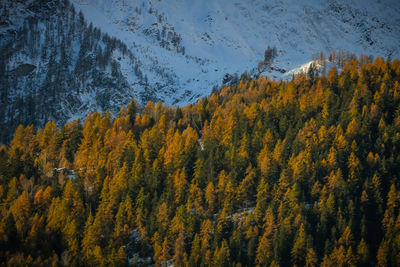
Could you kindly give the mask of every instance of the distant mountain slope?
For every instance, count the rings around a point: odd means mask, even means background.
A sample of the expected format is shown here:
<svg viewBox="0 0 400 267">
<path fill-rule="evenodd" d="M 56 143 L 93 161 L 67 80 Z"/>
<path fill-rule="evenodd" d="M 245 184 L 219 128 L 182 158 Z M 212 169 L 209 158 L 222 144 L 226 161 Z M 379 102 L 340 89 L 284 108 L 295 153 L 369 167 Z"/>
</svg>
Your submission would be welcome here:
<svg viewBox="0 0 400 267">
<path fill-rule="evenodd" d="M 108 108 L 113 114 L 117 114 L 120 108 L 130 102 L 133 97 L 140 99 L 147 97 L 139 90 L 150 94 L 152 89 L 147 82 L 147 77 L 141 72 L 139 66 L 143 64 L 127 48 L 125 44 L 115 38 L 103 33 L 97 28 L 87 24 L 82 13 L 76 12 L 73 6 L 66 1 L 35 1 L 17 2 L 7 1 L 3 2 L 2 11 L 5 16 L 1 16 L 3 25 L 1 33 L 0 86 L 1 97 L 0 102 L 0 141 L 8 139 L 19 123 L 42 126 L 47 120 L 53 120 L 59 123 L 64 123 L 73 118 L 84 118 L 89 111 L 104 111 Z M 129 76 L 122 74 L 129 72 Z"/>
<path fill-rule="evenodd" d="M 151 61 L 169 70 L 177 76 L 177 87 L 182 90 L 187 89 L 196 95 L 207 95 L 214 84 L 219 84 L 226 73 L 242 73 L 246 71 L 259 72 L 256 68 L 258 62 L 263 59 L 267 46 L 276 47 L 277 55 L 271 67 L 264 70 L 266 75 L 281 77 L 283 72 L 297 67 L 309 61 L 312 55 L 321 51 L 328 53 L 334 50 L 350 51 L 358 55 L 362 53 L 375 56 L 398 57 L 400 53 L 400 1 L 346 1 L 342 0 L 330 1 L 283 1 L 279 0 L 267 1 L 254 0 L 248 1 L 217 0 L 213 1 L 169 0 L 162 1 L 154 0 L 147 1 L 104 0 L 72 0 L 96 26 L 124 41 L 132 51 L 137 51 L 145 61 Z M 192 99 L 179 97 L 179 92 L 173 100 L 183 103 Z"/>
<path fill-rule="evenodd" d="M 134 97 L 142 103 L 151 100 L 181 105 L 196 101 L 199 97 L 209 95 L 214 86 L 219 86 L 223 80 L 228 81 L 230 76 L 248 71 L 253 75 L 262 74 L 277 78 L 287 78 L 311 58 L 313 54 L 341 50 L 376 56 L 396 57 L 400 56 L 400 1 L 315 1 L 236 1 L 226 0 L 204 1 L 174 0 L 159 1 L 115 0 L 54 0 L 20 1 L 2 0 L 0 4 L 0 95 L 0 141 L 6 141 L 19 123 L 43 126 L 44 121 L 53 120 L 60 124 L 75 118 L 84 118 L 89 111 L 102 111 L 109 109 L 114 115 Z M 267 57 L 266 48 L 271 47 L 272 54 Z"/>
</svg>

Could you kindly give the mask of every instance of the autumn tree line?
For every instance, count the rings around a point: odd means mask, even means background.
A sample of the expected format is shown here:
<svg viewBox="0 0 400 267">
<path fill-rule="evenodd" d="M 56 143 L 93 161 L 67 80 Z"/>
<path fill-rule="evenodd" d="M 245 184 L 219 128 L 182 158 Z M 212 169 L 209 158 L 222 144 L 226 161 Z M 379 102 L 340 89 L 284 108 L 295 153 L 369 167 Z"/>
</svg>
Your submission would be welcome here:
<svg viewBox="0 0 400 267">
<path fill-rule="evenodd" d="M 334 67 L 325 74 L 311 78 L 306 74 L 299 74 L 290 81 L 276 81 L 261 77 L 255 79 L 243 74 L 239 83 L 227 86 L 194 104 L 180 108 L 149 102 L 142 108 L 134 100 L 113 119 L 110 114 L 91 113 L 84 121 L 73 121 L 60 127 L 49 121 L 43 129 L 35 130 L 34 126 L 18 127 L 10 144 L 0 146 L 0 265 L 19 266 L 151 266 L 202 266 L 400 266 L 400 61 L 377 58 L 360 64 L 355 58 L 347 62 L 339 73 Z"/>
</svg>

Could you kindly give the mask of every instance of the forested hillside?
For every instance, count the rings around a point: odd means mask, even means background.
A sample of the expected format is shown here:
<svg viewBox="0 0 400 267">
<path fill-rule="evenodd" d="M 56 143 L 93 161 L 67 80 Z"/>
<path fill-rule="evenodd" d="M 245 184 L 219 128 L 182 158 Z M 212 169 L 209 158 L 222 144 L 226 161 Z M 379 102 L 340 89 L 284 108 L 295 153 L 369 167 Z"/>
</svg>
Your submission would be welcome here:
<svg viewBox="0 0 400 267">
<path fill-rule="evenodd" d="M 227 86 L 194 104 L 179 108 L 149 102 L 142 108 L 134 100 L 113 120 L 108 112 L 89 114 L 84 121 L 73 121 L 59 128 L 52 121 L 36 132 L 33 126 L 19 126 L 10 145 L 0 147 L 0 265 L 58 266 L 99 265 L 124 266 L 128 265 L 221 266 L 400 266 L 400 61 L 377 58 L 372 62 L 366 56 L 359 59 L 349 61 L 339 73 L 334 67 L 325 75 L 299 74 L 290 81 L 275 81 L 262 77 L 251 79 L 249 75 L 243 74 L 239 83 Z"/>
</svg>

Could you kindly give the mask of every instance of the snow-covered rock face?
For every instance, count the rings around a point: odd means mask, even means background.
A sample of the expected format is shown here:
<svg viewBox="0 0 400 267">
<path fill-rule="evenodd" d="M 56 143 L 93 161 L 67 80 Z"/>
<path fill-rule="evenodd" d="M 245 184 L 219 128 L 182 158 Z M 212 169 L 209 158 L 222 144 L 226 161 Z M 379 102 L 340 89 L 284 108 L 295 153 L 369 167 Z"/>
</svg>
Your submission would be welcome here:
<svg viewBox="0 0 400 267">
<path fill-rule="evenodd" d="M 400 2 L 395 0 L 383 1 L 361 0 L 356 1 L 340 0 L 327 1 L 313 0 L 308 1 L 220 0 L 207 1 L 195 0 L 72 0 L 83 12 L 87 19 L 102 29 L 124 41 L 134 53 L 140 55 L 143 62 L 147 62 L 149 81 L 159 81 L 157 74 L 150 71 L 155 66 L 161 66 L 173 79 L 175 91 L 168 91 L 160 98 L 169 103 L 185 104 L 210 93 L 213 86 L 220 84 L 224 75 L 249 71 L 255 73 L 257 64 L 264 56 L 266 46 L 277 47 L 277 56 L 274 61 L 275 70 L 269 69 L 263 74 L 279 78 L 283 76 L 282 71 L 296 68 L 309 61 L 312 55 L 322 51 L 327 54 L 334 50 L 349 51 L 357 55 L 362 53 L 367 55 L 399 57 L 400 51 Z"/>
<path fill-rule="evenodd" d="M 322 51 L 327 55 L 333 50 L 349 51 L 357 55 L 362 54 L 395 58 L 400 56 L 400 2 L 396 0 L 333 0 L 329 1 L 235 0 L 70 0 L 76 10 L 75 15 L 66 7 L 70 4 L 65 0 L 1 0 L 0 5 L 0 98 L 0 142 L 11 134 L 18 123 L 42 125 L 48 120 L 55 120 L 60 124 L 75 118 L 83 118 L 90 111 L 103 111 L 108 109 L 114 114 L 134 97 L 143 103 L 150 99 L 154 101 L 160 100 L 169 104 L 183 105 L 195 102 L 199 97 L 209 95 L 214 86 L 220 86 L 226 74 L 241 74 L 246 71 L 254 75 L 262 74 L 275 78 L 287 78 L 300 71 L 305 71 L 312 56 Z M 267 58 L 265 52 L 268 45 L 275 56 L 265 64 L 259 64 Z"/>
</svg>

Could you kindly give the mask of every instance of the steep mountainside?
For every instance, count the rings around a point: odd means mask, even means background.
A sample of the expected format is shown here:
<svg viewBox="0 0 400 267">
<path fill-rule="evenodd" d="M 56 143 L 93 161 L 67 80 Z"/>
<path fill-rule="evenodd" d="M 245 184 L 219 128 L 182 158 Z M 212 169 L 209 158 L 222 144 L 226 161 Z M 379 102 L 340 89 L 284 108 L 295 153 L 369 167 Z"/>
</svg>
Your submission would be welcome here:
<svg viewBox="0 0 400 267">
<path fill-rule="evenodd" d="M 0 126 L 0 141 L 4 142 L 19 123 L 43 126 L 44 121 L 53 120 L 60 124 L 75 118 L 84 118 L 89 111 L 103 111 L 107 109 L 114 115 L 134 97 L 141 103 L 151 100 L 180 105 L 194 102 L 198 97 L 209 95 L 213 88 L 248 70 L 253 76 L 261 74 L 277 78 L 290 78 L 292 74 L 302 70 L 313 55 L 323 51 L 327 54 L 333 50 L 351 51 L 352 53 L 396 58 L 400 55 L 400 5 L 398 1 L 289 1 L 234 1 L 228 0 L 206 1 L 171 0 L 162 1 L 92 0 L 35 1 L 31 0 L 20 1 L 2 0 L 0 4 Z"/>
<path fill-rule="evenodd" d="M 262 1 L 258 0 L 246 1 L 219 0 L 213 1 L 169 0 L 132 1 L 119 0 L 72 0 L 81 9 L 87 18 L 97 26 L 124 41 L 132 51 L 137 51 L 145 61 L 152 61 L 168 69 L 177 76 L 177 88 L 203 95 L 209 94 L 213 85 L 220 83 L 226 73 L 233 74 L 248 71 L 258 75 L 257 65 L 259 61 L 263 60 L 265 51 L 268 46 L 276 48 L 276 56 L 269 68 L 260 69 L 267 75 L 280 78 L 283 72 L 297 67 L 309 61 L 312 55 L 323 51 L 327 54 L 333 50 L 349 51 L 358 55 L 362 53 L 375 56 L 398 57 L 400 53 L 399 47 L 400 41 L 400 5 L 398 1 L 345 1 L 341 0 L 331 1 Z M 183 103 L 192 100 L 180 97 L 177 93 L 177 99 L 170 99 Z"/>
<path fill-rule="evenodd" d="M 117 114 L 121 106 L 126 105 L 134 97 L 139 99 L 147 97 L 132 87 L 141 88 L 141 92 L 151 93 L 152 89 L 147 82 L 147 78 L 141 71 L 139 67 L 142 63 L 127 48 L 125 44 L 115 38 L 101 32 L 98 28 L 86 23 L 82 13 L 77 13 L 72 5 L 65 1 L 28 2 L 14 3 L 5 1 L 2 7 L 2 23 L 3 27 L 1 32 L 0 87 L 1 96 L 0 111 L 0 141 L 9 138 L 9 133 L 13 132 L 19 123 L 41 125 L 50 119 L 62 124 L 73 118 L 81 118 L 86 116 L 89 111 L 110 109 L 113 114 Z"/>
</svg>

